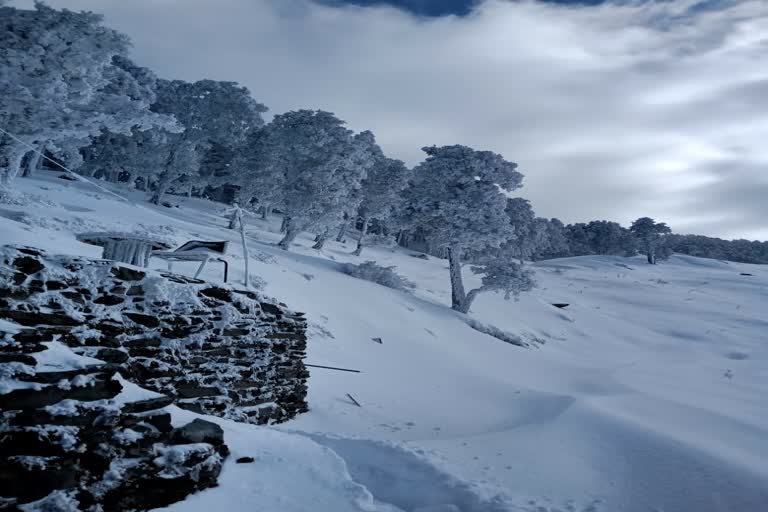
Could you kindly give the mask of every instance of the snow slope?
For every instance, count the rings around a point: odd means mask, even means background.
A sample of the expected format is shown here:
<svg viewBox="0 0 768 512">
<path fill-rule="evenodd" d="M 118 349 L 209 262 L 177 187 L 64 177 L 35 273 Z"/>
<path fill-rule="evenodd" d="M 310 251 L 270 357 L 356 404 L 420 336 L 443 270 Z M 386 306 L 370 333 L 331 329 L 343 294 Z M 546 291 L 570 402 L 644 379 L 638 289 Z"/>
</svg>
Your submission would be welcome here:
<svg viewBox="0 0 768 512">
<path fill-rule="evenodd" d="M 300 239 L 293 253 L 276 249 L 278 219 L 248 221 L 252 271 L 267 281 L 265 292 L 306 313 L 310 323 L 309 363 L 359 369 L 359 374 L 313 369 L 310 381 L 310 412 L 274 429 L 221 421 L 235 456 L 255 456 L 255 464 L 226 463 L 220 486 L 168 508 L 180 512 L 203 510 L 222 505 L 231 510 L 360 510 L 440 512 L 509 511 L 563 512 L 567 511 L 760 512 L 768 507 L 768 267 L 678 256 L 658 266 L 645 265 L 641 258 L 583 257 L 536 263 L 540 287 L 517 302 L 481 294 L 470 316 L 530 342 L 537 348 L 523 349 L 474 330 L 448 307 L 450 295 L 446 261 L 418 259 L 403 249 L 367 248 L 360 259 L 349 255 L 355 244 L 328 242 L 323 252 L 312 250 L 309 236 Z M 239 234 L 225 229 L 224 206 L 197 199 L 171 198 L 178 208 L 152 207 L 137 193 L 106 185 L 136 202 L 122 202 L 91 185 L 61 180 L 47 173 L 38 178 L 17 180 L 20 190 L 38 198 L 27 206 L 0 205 L 0 243 L 25 243 L 56 252 L 98 256 L 101 249 L 76 242 L 74 233 L 104 229 L 155 233 L 182 242 L 192 238 L 232 240 L 231 279 L 243 280 Z M 338 271 L 341 263 L 369 260 L 392 266 L 418 286 L 413 296 L 348 276 Z M 203 277 L 220 281 L 221 269 L 210 264 Z M 177 264 L 177 270 L 192 273 L 196 264 Z M 551 306 L 554 301 L 571 304 L 563 310 Z M 363 406 L 353 405 L 347 392 Z"/>
</svg>

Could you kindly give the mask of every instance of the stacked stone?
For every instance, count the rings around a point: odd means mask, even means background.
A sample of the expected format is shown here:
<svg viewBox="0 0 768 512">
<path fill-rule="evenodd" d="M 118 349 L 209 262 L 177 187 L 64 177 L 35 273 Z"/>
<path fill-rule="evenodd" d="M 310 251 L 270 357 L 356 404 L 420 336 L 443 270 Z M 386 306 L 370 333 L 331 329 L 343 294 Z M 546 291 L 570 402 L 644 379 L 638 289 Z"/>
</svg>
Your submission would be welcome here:
<svg viewBox="0 0 768 512">
<path fill-rule="evenodd" d="M 0 316 L 27 328 L 13 337 L 22 352 L 33 347 L 43 348 L 40 342 L 58 340 L 79 354 L 96 358 L 114 364 L 125 378 L 141 386 L 176 398 L 176 405 L 197 412 L 260 424 L 281 422 L 307 410 L 306 395 L 308 373 L 304 365 L 306 345 L 306 321 L 302 313 L 293 313 L 284 304 L 270 301 L 252 291 L 212 285 L 203 281 L 175 274 L 145 271 L 113 262 L 72 257 L 49 257 L 39 250 L 21 247 L 5 247 L 0 252 Z"/>
<path fill-rule="evenodd" d="M 94 364 L 78 369 L 62 371 L 36 371 L 38 363 L 34 355 L 44 349 L 44 345 L 8 342 L 9 333 L 0 325 L 0 374 L 7 384 L 12 380 L 18 388 L 0 394 L 0 510 L 19 510 L 18 505 L 34 502 L 38 510 L 100 510 L 105 511 L 144 510 L 167 505 L 182 499 L 192 493 L 215 485 L 224 458 L 228 453 L 220 426 L 197 420 L 181 428 L 172 428 L 170 414 L 162 409 L 174 401 L 170 396 L 131 401 L 114 400 L 123 387 L 113 364 Z"/>
<path fill-rule="evenodd" d="M 51 502 L 41 509 L 65 510 L 65 504 L 75 499 L 76 509 L 109 511 L 156 508 L 177 501 L 194 491 L 214 485 L 227 451 L 220 426 L 200 420 L 175 430 L 164 407 L 172 403 L 191 410 L 254 423 L 278 423 L 306 410 L 306 370 L 303 363 L 306 346 L 306 322 L 302 315 L 250 291 L 218 286 L 175 274 L 153 272 L 103 260 L 51 256 L 29 247 L 0 247 L 0 510 L 16 510 L 16 504 L 42 500 Z M 39 355 L 50 348 L 51 342 L 64 344 L 74 354 L 91 358 L 87 365 L 59 371 L 41 364 Z M 127 400 L 118 396 L 126 380 L 162 395 L 150 398 Z"/>
</svg>

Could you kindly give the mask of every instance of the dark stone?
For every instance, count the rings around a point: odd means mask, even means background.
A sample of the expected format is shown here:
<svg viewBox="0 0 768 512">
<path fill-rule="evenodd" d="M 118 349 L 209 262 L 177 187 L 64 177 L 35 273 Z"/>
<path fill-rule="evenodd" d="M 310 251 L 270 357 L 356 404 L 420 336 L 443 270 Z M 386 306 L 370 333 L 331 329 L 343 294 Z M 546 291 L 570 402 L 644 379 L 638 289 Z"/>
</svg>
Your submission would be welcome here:
<svg viewBox="0 0 768 512">
<path fill-rule="evenodd" d="M 104 320 L 93 326 L 93 328 L 102 332 L 108 335 L 113 336 L 118 335 L 123 333 L 125 329 L 124 325 L 115 321 L 111 320 Z"/>
<path fill-rule="evenodd" d="M 123 407 L 122 411 L 129 413 L 139 413 L 162 408 L 172 404 L 174 402 L 174 398 L 169 396 L 163 396 L 154 398 L 127 403 Z"/>
<path fill-rule="evenodd" d="M 205 296 L 217 299 L 226 302 L 232 302 L 232 296 L 230 291 L 222 288 L 216 287 L 211 287 L 202 290 L 201 289 L 199 293 Z"/>
<path fill-rule="evenodd" d="M 237 459 L 236 458 L 236 463 L 240 464 L 245 463 L 252 463 L 256 460 L 252 457 L 246 456 L 245 457 L 241 457 Z"/>
<path fill-rule="evenodd" d="M 126 294 L 130 296 L 142 295 L 144 292 L 143 287 L 140 285 L 133 285 L 127 290 Z"/>
<path fill-rule="evenodd" d="M 753 274 L 749 273 L 740 273 L 741 276 L 753 276 Z"/>
<path fill-rule="evenodd" d="M 116 364 L 120 364 L 125 362 L 129 359 L 129 355 L 125 352 L 121 350 L 113 348 L 102 348 L 97 351 L 94 357 L 101 360 Z"/>
<path fill-rule="evenodd" d="M 122 389 L 122 385 L 117 381 L 112 379 L 104 381 L 95 381 L 94 386 L 82 387 L 73 387 L 68 390 L 53 386 L 45 387 L 39 390 L 31 389 L 17 389 L 5 394 L 0 395 L 0 411 L 34 409 L 57 403 L 64 399 L 69 399 L 85 401 L 93 401 L 114 398 Z"/>
<path fill-rule="evenodd" d="M 208 443 L 216 447 L 220 446 L 224 444 L 223 429 L 217 424 L 197 418 L 183 427 L 174 429 L 171 433 L 171 444 L 178 444 Z"/>
<path fill-rule="evenodd" d="M 142 271 L 122 266 L 116 266 L 111 268 L 111 272 L 115 277 L 124 281 L 139 281 L 145 278 L 146 273 Z"/>
<path fill-rule="evenodd" d="M 58 281 L 56 281 L 50 280 L 45 282 L 45 285 L 46 289 L 50 291 L 61 290 L 68 288 L 68 284 Z"/>
<path fill-rule="evenodd" d="M 177 385 L 176 389 L 177 395 L 181 398 L 192 398 L 216 396 L 220 394 L 219 390 L 214 387 L 197 386 L 197 385 L 186 383 Z"/>
<path fill-rule="evenodd" d="M 77 326 L 83 323 L 74 319 L 63 313 L 45 313 L 37 311 L 4 310 L 0 312 L 0 318 L 7 318 L 21 325 L 26 326 L 50 325 L 65 326 Z"/>
<path fill-rule="evenodd" d="M 276 305 L 266 302 L 261 302 L 260 305 L 261 309 L 265 312 L 274 315 L 278 317 L 282 315 L 282 309 Z"/>
<path fill-rule="evenodd" d="M 68 181 L 76 181 L 77 179 L 69 174 L 60 174 L 62 175 L 58 175 L 57 178 Z"/>
<path fill-rule="evenodd" d="M 154 328 L 159 327 L 160 323 L 159 319 L 155 316 L 148 315 L 140 313 L 124 313 L 124 315 L 136 323 L 144 326 L 150 328 Z"/>
<path fill-rule="evenodd" d="M 251 333 L 250 329 L 244 328 L 231 328 L 229 329 L 224 329 L 222 334 L 225 336 L 245 336 Z"/>
<path fill-rule="evenodd" d="M 24 274 L 29 275 L 35 274 L 44 268 L 44 265 L 37 259 L 33 257 L 27 256 L 23 256 L 15 259 L 13 262 L 14 267 Z"/>
<path fill-rule="evenodd" d="M 0 353 L 0 363 L 15 362 L 19 362 L 27 365 L 34 366 L 37 364 L 37 360 L 33 357 L 25 354 L 13 353 Z"/>
<path fill-rule="evenodd" d="M 29 429 L 17 429 L 13 430 L 7 429 L 0 434 L 0 457 L 6 457 L 18 455 L 43 456 L 57 456 L 64 455 L 65 452 L 61 445 L 57 443 L 55 437 L 53 439 L 44 433 Z"/>
<path fill-rule="evenodd" d="M 162 340 L 158 338 L 142 338 L 138 339 L 130 340 L 123 342 L 123 346 L 129 348 L 155 348 L 161 346 Z"/>
<path fill-rule="evenodd" d="M 563 309 L 569 306 L 571 304 L 567 303 L 552 303 L 552 307 L 553 306 L 557 308 Z"/>
<path fill-rule="evenodd" d="M 93 300 L 94 303 L 104 305 L 112 306 L 117 305 L 123 303 L 125 299 L 121 297 L 114 295 L 105 294 Z"/>
<path fill-rule="evenodd" d="M 55 490 L 72 488 L 76 486 L 78 469 L 74 461 L 51 457 L 46 462 L 45 468 L 29 468 L 16 458 L 10 458 L 0 461 L 0 488 L 3 496 L 18 498 L 21 503 L 39 500 Z"/>
</svg>

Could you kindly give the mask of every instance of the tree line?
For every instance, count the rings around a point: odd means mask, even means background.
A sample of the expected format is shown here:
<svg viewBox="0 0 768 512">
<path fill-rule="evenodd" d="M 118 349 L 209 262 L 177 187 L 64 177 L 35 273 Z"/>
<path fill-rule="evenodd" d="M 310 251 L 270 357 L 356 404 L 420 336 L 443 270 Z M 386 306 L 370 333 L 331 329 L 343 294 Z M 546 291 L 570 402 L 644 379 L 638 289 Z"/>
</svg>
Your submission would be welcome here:
<svg viewBox="0 0 768 512">
<path fill-rule="evenodd" d="M 103 25 L 100 17 L 92 13 L 57 10 L 38 3 L 33 11 L 0 6 L 0 128 L 0 201 L 18 200 L 12 184 L 18 175 L 32 175 L 41 164 L 40 153 L 80 174 L 146 191 L 149 202 L 162 204 L 167 193 L 206 197 L 257 211 L 265 218 L 276 213 L 282 217 L 280 248 L 288 250 L 301 232 L 315 235 L 315 248 L 320 249 L 329 238 L 356 235 L 355 254 L 361 255 L 369 237 L 390 237 L 402 245 L 445 257 L 449 263 L 453 308 L 466 313 L 480 292 L 499 291 L 510 297 L 535 286 L 533 273 L 524 263 L 529 260 L 587 254 L 644 254 L 650 264 L 671 254 L 676 239 L 667 225 L 643 216 L 628 229 L 609 221 L 564 225 L 560 220 L 537 218 L 529 201 L 510 195 L 522 186 L 523 177 L 516 164 L 491 151 L 480 151 L 461 145 L 424 147 L 425 159 L 413 168 L 384 154 L 371 131 L 353 132 L 334 114 L 320 110 L 297 110 L 275 115 L 267 124 L 262 116 L 268 108 L 254 99 L 246 88 L 234 82 L 207 80 L 192 82 L 163 79 L 127 58 L 129 38 Z M 467 291 L 461 271 L 466 264 L 480 277 L 480 285 Z M 698 251 L 709 246 L 699 242 Z"/>
</svg>

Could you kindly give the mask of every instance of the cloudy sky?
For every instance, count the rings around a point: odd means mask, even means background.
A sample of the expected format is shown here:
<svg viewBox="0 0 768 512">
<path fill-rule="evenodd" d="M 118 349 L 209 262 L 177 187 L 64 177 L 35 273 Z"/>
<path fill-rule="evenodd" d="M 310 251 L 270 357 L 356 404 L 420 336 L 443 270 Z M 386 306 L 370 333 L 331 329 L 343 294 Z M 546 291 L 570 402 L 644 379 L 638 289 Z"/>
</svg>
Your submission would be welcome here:
<svg viewBox="0 0 768 512">
<path fill-rule="evenodd" d="M 421 146 L 461 143 L 498 152 L 518 164 L 526 179 L 520 194 L 532 200 L 537 213 L 571 222 L 603 218 L 626 223 L 645 214 L 668 222 L 675 231 L 732 237 L 768 239 L 768 0 L 549 1 L 467 0 L 48 0 L 49 5 L 104 12 L 108 24 L 128 34 L 134 42 L 133 58 L 164 77 L 191 80 L 206 78 L 240 81 L 275 114 L 300 107 L 332 110 L 355 130 L 372 129 L 386 152 L 413 165 L 421 160 Z"/>
</svg>

